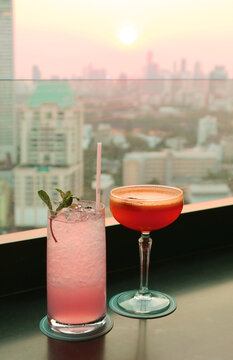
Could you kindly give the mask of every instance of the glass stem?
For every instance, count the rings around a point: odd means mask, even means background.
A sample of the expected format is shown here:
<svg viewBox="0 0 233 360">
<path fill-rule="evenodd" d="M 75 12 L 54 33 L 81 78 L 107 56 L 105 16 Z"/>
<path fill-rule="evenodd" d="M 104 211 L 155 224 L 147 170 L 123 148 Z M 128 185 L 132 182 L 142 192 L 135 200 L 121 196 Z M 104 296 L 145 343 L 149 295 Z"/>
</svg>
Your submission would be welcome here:
<svg viewBox="0 0 233 360">
<path fill-rule="evenodd" d="M 142 233 L 141 236 L 138 241 L 139 241 L 140 264 L 140 283 L 139 294 L 145 295 L 150 293 L 148 287 L 149 264 L 150 260 L 150 255 L 152 243 L 152 239 L 150 238 L 150 234 L 149 232 L 147 233 Z"/>
</svg>

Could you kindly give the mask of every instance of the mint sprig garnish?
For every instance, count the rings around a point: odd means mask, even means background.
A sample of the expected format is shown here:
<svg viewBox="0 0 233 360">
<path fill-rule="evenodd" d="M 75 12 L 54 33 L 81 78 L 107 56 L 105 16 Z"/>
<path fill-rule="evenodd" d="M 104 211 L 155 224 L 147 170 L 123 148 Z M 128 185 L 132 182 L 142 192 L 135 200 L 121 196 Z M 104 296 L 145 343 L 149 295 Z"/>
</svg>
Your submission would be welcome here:
<svg viewBox="0 0 233 360">
<path fill-rule="evenodd" d="M 71 196 L 68 196 L 64 197 L 62 201 L 56 209 L 56 213 L 57 212 L 66 207 L 68 207 L 72 204 L 73 200 L 73 197 Z"/>
<path fill-rule="evenodd" d="M 66 192 L 64 192 L 60 189 L 56 188 L 56 190 L 60 195 L 62 199 L 62 201 L 61 201 L 56 209 L 57 210 L 53 210 L 52 203 L 48 194 L 43 190 L 39 190 L 38 193 L 39 196 L 42 200 L 48 207 L 51 215 L 53 216 L 57 215 L 58 212 L 64 208 L 67 207 L 71 206 L 73 199 L 75 199 L 79 200 L 79 198 L 72 195 L 71 191 L 69 190 Z"/>
<path fill-rule="evenodd" d="M 71 191 L 69 190 L 66 192 L 64 192 L 60 189 L 56 188 L 56 190 L 60 195 L 62 199 L 62 201 L 60 202 L 58 207 L 54 211 L 53 208 L 52 203 L 48 194 L 43 190 L 39 190 L 38 193 L 39 196 L 42 200 L 48 207 L 51 215 L 52 215 L 49 220 L 50 224 L 50 229 L 53 239 L 54 239 L 56 243 L 58 241 L 54 235 L 52 227 L 52 218 L 54 218 L 57 214 L 58 212 L 64 208 L 68 207 L 72 205 L 73 199 L 77 199 L 79 202 L 79 198 L 72 195 Z"/>
<path fill-rule="evenodd" d="M 57 188 L 56 187 L 56 192 L 57 190 L 60 194 L 63 199 L 65 197 L 67 193 L 65 193 L 61 190 Z M 70 192 L 70 191 L 69 190 L 69 192 Z"/>
<path fill-rule="evenodd" d="M 55 214 L 52 208 L 52 204 L 49 196 L 44 190 L 39 190 L 38 193 L 39 196 L 42 200 L 48 207 L 50 211 L 51 216 L 52 215 L 56 215 Z"/>
</svg>

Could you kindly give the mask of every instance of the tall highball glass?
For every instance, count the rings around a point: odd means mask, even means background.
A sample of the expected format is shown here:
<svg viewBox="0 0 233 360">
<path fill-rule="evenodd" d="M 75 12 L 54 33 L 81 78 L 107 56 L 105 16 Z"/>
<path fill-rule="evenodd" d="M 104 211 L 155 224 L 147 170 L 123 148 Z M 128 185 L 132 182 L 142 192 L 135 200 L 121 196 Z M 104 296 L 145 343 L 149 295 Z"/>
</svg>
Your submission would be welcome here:
<svg viewBox="0 0 233 360">
<path fill-rule="evenodd" d="M 78 204 L 74 204 L 68 208 L 65 208 L 55 216 L 48 215 L 47 258 L 47 317 L 48 323 L 51 329 L 57 332 L 68 334 L 86 334 L 95 331 L 106 323 L 106 255 L 104 207 L 102 203 L 100 209 L 96 209 L 96 204 L 92 201 L 79 201 Z"/>
</svg>

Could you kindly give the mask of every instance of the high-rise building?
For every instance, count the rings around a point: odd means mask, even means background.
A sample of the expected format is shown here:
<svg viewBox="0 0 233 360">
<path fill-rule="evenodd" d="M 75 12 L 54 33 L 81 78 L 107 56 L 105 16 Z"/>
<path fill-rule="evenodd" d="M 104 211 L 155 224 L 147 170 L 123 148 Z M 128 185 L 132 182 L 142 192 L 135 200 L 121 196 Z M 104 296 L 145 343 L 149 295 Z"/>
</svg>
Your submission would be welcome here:
<svg viewBox="0 0 233 360">
<path fill-rule="evenodd" d="M 11 163 L 15 163 L 16 159 L 16 140 L 15 136 L 16 132 L 14 102 L 14 83 L 11 81 L 14 77 L 14 65 L 13 42 L 13 21 L 12 0 L 0 0 L 0 163 L 10 162 Z"/>
<path fill-rule="evenodd" d="M 194 79 L 202 79 L 203 77 L 202 71 L 201 69 L 201 65 L 199 61 L 197 61 L 196 63 L 195 61 L 194 68 L 194 73 L 193 75 Z"/>
<path fill-rule="evenodd" d="M 153 62 L 153 52 L 149 51 L 147 54 L 147 59 L 145 71 L 145 78 L 148 79 L 157 79 L 159 74 L 158 73 L 158 66 L 157 64 Z"/>
<path fill-rule="evenodd" d="M 215 80 L 227 80 L 228 78 L 228 73 L 225 67 L 223 66 L 215 66 L 215 67 L 210 73 L 210 79 Z"/>
<path fill-rule="evenodd" d="M 223 150 L 223 161 L 225 162 L 232 163 L 233 159 L 233 136 L 230 134 L 222 137 L 221 138 L 221 142 Z"/>
<path fill-rule="evenodd" d="M 13 21 L 12 0 L 0 0 L 0 179 L 1 189 L 4 193 L 0 197 L 0 205 L 1 211 L 0 227 L 3 232 L 12 225 L 13 218 L 11 210 L 10 212 L 12 197 L 12 168 L 17 159 L 16 153 L 17 149 L 16 134 L 16 119 L 15 112 L 14 89 L 14 84 L 12 80 L 14 77 L 14 63 L 13 40 Z"/>
<path fill-rule="evenodd" d="M 34 65 L 32 69 L 32 76 L 33 80 L 40 80 L 41 76 L 41 74 L 40 70 L 38 66 Z"/>
<path fill-rule="evenodd" d="M 218 133 L 218 127 L 217 118 L 214 116 L 208 115 L 204 117 L 200 119 L 199 119 L 198 123 L 197 140 L 197 144 L 200 145 L 204 145 L 209 136 L 216 136 Z"/>
<path fill-rule="evenodd" d="M 159 152 L 134 152 L 126 154 L 123 163 L 123 184 L 125 185 L 156 182 L 162 184 L 170 185 L 175 184 L 186 184 L 192 181 L 202 179 L 210 173 L 218 171 L 219 164 L 215 152 L 197 150 L 195 148 L 191 150 L 176 151 L 166 150 Z"/>
<path fill-rule="evenodd" d="M 181 70 L 180 68 L 181 73 L 185 73 L 187 71 L 186 68 L 186 60 L 184 57 L 181 61 Z"/>
<path fill-rule="evenodd" d="M 12 79 L 14 75 L 14 66 L 13 45 L 13 19 L 12 4 L 12 0 L 0 0 L 0 79 Z"/>
<path fill-rule="evenodd" d="M 14 209 L 16 226 L 45 226 L 47 210 L 38 196 L 37 191 L 42 189 L 48 192 L 51 196 L 53 200 L 59 200 L 59 196 L 55 189 L 60 188 L 65 191 L 70 190 L 75 196 L 82 196 L 83 190 L 83 164 L 82 133 L 83 113 L 81 104 L 76 102 L 74 95 L 66 83 L 42 83 L 37 86 L 34 94 L 31 95 L 28 104 L 22 106 L 20 113 L 20 164 L 14 168 L 15 190 L 15 207 Z"/>
</svg>

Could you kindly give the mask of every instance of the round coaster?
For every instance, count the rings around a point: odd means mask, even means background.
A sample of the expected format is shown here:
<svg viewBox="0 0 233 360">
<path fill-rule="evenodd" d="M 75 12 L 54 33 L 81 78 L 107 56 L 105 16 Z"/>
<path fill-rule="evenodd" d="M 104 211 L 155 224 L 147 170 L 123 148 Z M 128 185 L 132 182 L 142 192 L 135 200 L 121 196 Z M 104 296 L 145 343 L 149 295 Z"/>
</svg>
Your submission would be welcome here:
<svg viewBox="0 0 233 360">
<path fill-rule="evenodd" d="M 176 302 L 172 297 L 164 293 L 157 291 L 153 291 L 154 294 L 161 294 L 166 297 L 170 300 L 170 304 L 168 308 L 165 309 L 165 310 L 158 313 L 146 314 L 138 314 L 130 313 L 128 312 L 118 305 L 118 297 L 122 295 L 125 292 L 123 292 L 112 297 L 109 302 L 109 305 L 112 310 L 117 313 L 124 316 L 134 318 L 141 318 L 146 319 L 163 317 L 168 315 L 176 310 L 177 307 Z M 136 290 L 131 290 L 126 292 L 134 294 L 138 291 Z"/>
<path fill-rule="evenodd" d="M 82 341 L 89 340 L 97 338 L 106 334 L 112 329 L 113 325 L 113 321 L 109 314 L 107 314 L 106 317 L 106 321 L 105 325 L 100 328 L 91 334 L 92 333 L 86 334 L 66 334 L 58 332 L 55 331 L 50 328 L 47 320 L 47 316 L 43 317 L 40 322 L 39 326 L 42 333 L 51 338 L 66 341 Z"/>
</svg>

